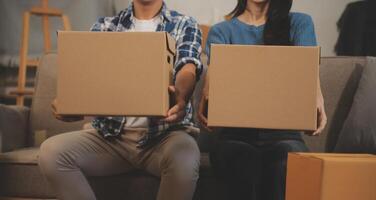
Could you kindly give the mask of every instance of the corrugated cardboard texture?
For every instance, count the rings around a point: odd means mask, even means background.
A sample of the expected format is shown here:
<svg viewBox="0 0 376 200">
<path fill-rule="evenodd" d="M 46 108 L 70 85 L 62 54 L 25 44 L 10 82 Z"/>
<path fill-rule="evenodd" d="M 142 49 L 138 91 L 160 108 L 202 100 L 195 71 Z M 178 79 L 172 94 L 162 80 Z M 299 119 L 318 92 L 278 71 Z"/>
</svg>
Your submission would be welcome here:
<svg viewBox="0 0 376 200">
<path fill-rule="evenodd" d="M 213 45 L 211 54 L 210 77 L 209 107 L 208 120 L 209 126 L 230 127 L 258 128 L 292 130 L 315 130 L 317 126 L 316 114 L 317 87 L 320 51 L 319 47 L 292 47 L 270 46 L 228 45 Z"/>
<path fill-rule="evenodd" d="M 311 159 L 308 157 L 300 156 L 296 154 L 289 154 L 288 161 L 288 168 L 287 175 L 288 179 L 286 187 L 286 197 L 289 197 L 285 200 L 294 200 L 298 199 L 311 200 L 319 200 L 320 198 L 321 187 L 322 167 L 322 162 L 317 159 Z M 312 173 L 316 176 L 311 176 Z"/>
<path fill-rule="evenodd" d="M 343 200 L 352 200 L 356 199 L 363 200 L 376 200 L 376 192 L 375 188 L 376 182 L 376 156 L 370 155 L 344 154 L 323 154 L 289 153 L 288 164 L 286 194 L 286 200 Z"/>
<path fill-rule="evenodd" d="M 138 33 L 134 32 L 130 33 L 98 32 L 59 32 L 58 37 L 58 78 L 57 99 L 58 103 L 57 110 L 59 114 L 80 115 L 108 115 L 115 116 L 119 115 L 136 116 L 162 116 L 166 114 L 169 107 L 168 87 L 170 83 L 173 58 L 174 55 L 169 51 L 175 51 L 175 43 L 165 32 L 149 33 Z"/>
</svg>

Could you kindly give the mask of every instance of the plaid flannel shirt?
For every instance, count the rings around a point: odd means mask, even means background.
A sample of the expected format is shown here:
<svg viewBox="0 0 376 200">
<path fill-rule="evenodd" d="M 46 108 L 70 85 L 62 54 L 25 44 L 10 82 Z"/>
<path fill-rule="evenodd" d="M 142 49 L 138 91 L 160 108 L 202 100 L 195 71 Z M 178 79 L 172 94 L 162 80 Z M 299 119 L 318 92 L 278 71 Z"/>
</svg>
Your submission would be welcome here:
<svg viewBox="0 0 376 200">
<path fill-rule="evenodd" d="M 168 10 L 164 2 L 159 16 L 161 21 L 156 31 L 164 31 L 169 33 L 176 41 L 176 56 L 173 73 L 175 81 L 176 75 L 183 66 L 189 63 L 196 65 L 196 75 L 198 81 L 202 71 L 202 64 L 200 60 L 202 35 L 197 22 L 193 18 L 180 14 L 176 11 Z M 186 108 L 186 115 L 182 121 L 174 124 L 170 124 L 160 121 L 160 118 L 151 117 L 147 118 L 149 122 L 148 133 L 143 139 L 139 141 L 139 146 L 144 147 L 145 146 L 154 139 L 163 134 L 165 134 L 171 129 L 181 128 L 187 126 L 193 126 L 192 118 L 193 114 L 192 105 L 189 101 Z M 98 19 L 96 23 L 92 26 L 91 31 L 125 32 L 129 31 L 132 25 L 134 16 L 133 13 L 133 3 L 128 8 L 120 12 L 117 16 L 111 17 L 102 17 Z M 110 117 L 96 117 L 92 123 L 93 127 L 105 138 L 111 138 L 119 136 L 124 128 L 126 121 L 126 117 Z"/>
</svg>

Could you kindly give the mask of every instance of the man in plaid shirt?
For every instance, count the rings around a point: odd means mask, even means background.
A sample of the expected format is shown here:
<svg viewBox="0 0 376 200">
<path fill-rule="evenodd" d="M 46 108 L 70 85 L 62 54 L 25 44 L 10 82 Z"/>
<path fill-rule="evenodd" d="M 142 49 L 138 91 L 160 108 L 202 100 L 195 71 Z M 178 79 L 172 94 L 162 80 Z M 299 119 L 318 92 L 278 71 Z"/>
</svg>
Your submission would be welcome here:
<svg viewBox="0 0 376 200">
<path fill-rule="evenodd" d="M 42 144 L 39 162 L 42 171 L 58 194 L 58 198 L 62 200 L 92 200 L 96 198 L 85 176 L 100 176 L 124 173 L 137 169 L 141 169 L 161 178 L 161 182 L 157 198 L 159 200 L 192 200 L 199 174 L 200 154 L 197 144 L 192 136 L 200 131 L 192 124 L 192 106 L 190 101 L 195 85 L 202 72 L 202 65 L 200 60 L 201 48 L 201 32 L 196 21 L 190 17 L 182 15 L 175 11 L 168 10 L 163 0 L 134 0 L 128 8 L 120 12 L 117 16 L 100 18 L 92 27 L 90 31 L 110 31 L 117 32 L 140 31 L 167 31 L 176 41 L 177 48 L 174 70 L 174 85 L 169 88 L 170 93 L 175 97 L 176 104 L 168 112 L 166 118 L 147 118 L 126 116 L 122 117 L 96 117 L 92 124 L 93 129 L 63 134 L 50 138 Z M 76 121 L 81 119 L 65 117 L 54 114 L 57 118 L 64 121 Z"/>
</svg>

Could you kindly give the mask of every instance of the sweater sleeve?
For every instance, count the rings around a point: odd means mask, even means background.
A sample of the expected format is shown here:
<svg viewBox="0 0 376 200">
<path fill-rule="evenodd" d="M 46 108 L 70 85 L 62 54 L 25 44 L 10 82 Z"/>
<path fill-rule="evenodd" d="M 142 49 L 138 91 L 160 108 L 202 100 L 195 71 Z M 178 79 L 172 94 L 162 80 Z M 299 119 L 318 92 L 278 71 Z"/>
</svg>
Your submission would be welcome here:
<svg viewBox="0 0 376 200">
<path fill-rule="evenodd" d="M 296 15 L 292 22 L 292 28 L 294 29 L 293 34 L 293 38 L 292 38 L 294 46 L 317 46 L 317 42 L 316 37 L 314 25 L 312 18 L 308 15 L 304 14 L 299 14 L 301 15 Z"/>
<path fill-rule="evenodd" d="M 217 26 L 213 26 L 210 30 L 208 34 L 206 46 L 205 52 L 208 57 L 208 64 L 210 64 L 210 60 L 211 46 L 213 44 L 226 44 L 226 42 L 223 31 Z"/>
</svg>

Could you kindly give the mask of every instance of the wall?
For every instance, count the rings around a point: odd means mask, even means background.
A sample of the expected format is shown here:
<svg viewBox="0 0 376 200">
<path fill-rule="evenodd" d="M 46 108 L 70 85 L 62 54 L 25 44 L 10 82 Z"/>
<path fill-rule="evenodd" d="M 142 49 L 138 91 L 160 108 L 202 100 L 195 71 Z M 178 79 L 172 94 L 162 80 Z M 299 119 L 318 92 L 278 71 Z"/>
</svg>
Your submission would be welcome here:
<svg viewBox="0 0 376 200">
<path fill-rule="evenodd" d="M 338 36 L 336 25 L 336 23 L 341 15 L 347 4 L 355 0 L 295 0 L 293 10 L 310 14 L 314 21 L 319 45 L 322 46 L 322 56 L 333 56 L 334 54 L 333 50 Z M 222 20 L 223 16 L 229 12 L 236 6 L 236 0 L 165 0 L 169 7 L 180 11 L 184 13 L 195 17 L 201 24 L 213 24 Z"/>
<path fill-rule="evenodd" d="M 0 66 L 18 66 L 18 57 L 21 39 L 22 27 L 22 13 L 34 6 L 40 5 L 39 0 L 0 0 Z M 71 21 L 73 30 L 88 30 L 95 21 L 98 16 L 114 15 L 116 9 L 116 5 L 121 5 L 121 2 L 127 2 L 123 0 L 51 0 L 49 5 L 52 7 L 61 9 L 65 14 L 69 16 Z M 29 57 L 37 57 L 41 55 L 43 48 L 43 40 L 41 20 L 40 16 L 32 16 L 30 21 L 29 48 Z M 56 49 L 56 30 L 62 30 L 62 23 L 60 18 L 55 17 L 51 17 L 49 21 L 53 49 Z"/>
<path fill-rule="evenodd" d="M 319 45 L 322 46 L 322 56 L 331 56 L 335 55 L 334 51 L 334 47 L 337 41 L 338 33 L 336 24 L 347 4 L 355 0 L 294 0 L 294 10 L 307 13 L 311 15 L 314 21 Z"/>
<path fill-rule="evenodd" d="M 293 10 L 308 13 L 313 17 L 316 26 L 316 30 L 319 44 L 322 48 L 322 55 L 327 56 L 335 55 L 333 51 L 338 35 L 336 27 L 336 23 L 347 4 L 354 0 L 295 0 Z M 0 27 L 4 27 L 0 31 L 0 65 L 9 66 L 17 66 L 22 24 L 22 12 L 33 5 L 39 4 L 39 0 L 0 0 Z M 130 0 L 51 0 L 50 4 L 55 7 L 63 9 L 72 20 L 72 25 L 74 30 L 87 30 L 92 24 L 98 16 L 111 15 L 116 12 L 127 6 Z M 236 0 L 165 0 L 169 7 L 195 17 L 201 24 L 213 24 L 222 20 L 223 16 L 230 12 L 236 4 Z M 31 25 L 30 44 L 30 54 L 35 56 L 40 55 L 42 48 L 41 21 L 37 17 L 33 17 Z M 54 33 L 56 29 L 61 29 L 61 22 L 57 19 L 51 19 L 51 32 Z M 53 40 L 56 41 L 56 34 L 52 34 Z"/>
</svg>

